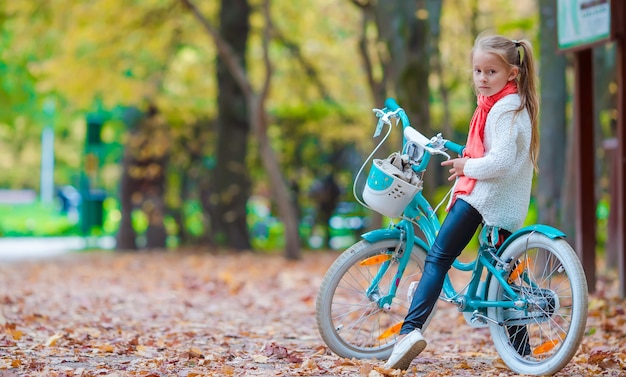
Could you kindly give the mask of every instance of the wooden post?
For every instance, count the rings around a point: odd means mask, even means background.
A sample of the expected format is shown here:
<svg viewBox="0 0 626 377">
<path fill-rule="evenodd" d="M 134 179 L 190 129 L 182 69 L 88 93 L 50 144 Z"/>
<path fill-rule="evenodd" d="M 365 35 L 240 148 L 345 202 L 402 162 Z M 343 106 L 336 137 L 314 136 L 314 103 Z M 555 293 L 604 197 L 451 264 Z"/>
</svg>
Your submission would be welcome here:
<svg viewBox="0 0 626 377">
<path fill-rule="evenodd" d="M 591 73 L 593 68 L 593 56 L 591 48 L 586 48 L 575 53 L 575 92 L 574 111 L 576 172 L 576 203 L 577 207 L 576 224 L 576 250 L 582 262 L 586 275 L 589 292 L 594 292 L 596 283 L 596 260 L 595 256 L 596 236 L 596 205 L 594 189 L 595 185 L 594 166 L 595 161 L 593 105 L 593 78 Z"/>
<path fill-rule="evenodd" d="M 616 169 L 614 172 L 617 183 L 617 195 L 610 199 L 616 202 L 613 208 L 617 209 L 617 242 L 616 242 L 618 258 L 619 294 L 621 298 L 626 298 L 626 186 L 626 76 L 626 34 L 624 29 L 626 20 L 626 6 L 623 1 L 612 1 L 611 4 L 612 21 L 617 53 L 617 86 L 618 90 L 617 99 L 617 108 L 618 112 L 617 127 L 617 157 Z"/>
</svg>

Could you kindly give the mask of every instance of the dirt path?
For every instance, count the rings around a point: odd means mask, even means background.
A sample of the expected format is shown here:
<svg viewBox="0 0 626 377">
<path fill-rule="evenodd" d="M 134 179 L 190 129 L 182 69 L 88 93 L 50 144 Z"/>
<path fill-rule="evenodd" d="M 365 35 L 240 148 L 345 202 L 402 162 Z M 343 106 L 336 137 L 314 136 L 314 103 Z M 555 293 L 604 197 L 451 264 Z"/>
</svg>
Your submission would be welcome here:
<svg viewBox="0 0 626 377">
<path fill-rule="evenodd" d="M 309 253 L 299 262 L 287 262 L 281 256 L 235 255 L 200 255 L 177 253 L 141 254 L 108 253 L 73 254 L 46 260 L 4 263 L 0 268 L 0 376 L 184 376 L 390 376 L 380 362 L 341 359 L 328 351 L 317 333 L 314 315 L 314 301 L 323 274 L 337 255 L 332 253 Z M 429 346 L 405 375 L 420 376 L 515 376 L 500 362 L 486 330 L 471 331 L 454 307 L 443 302 L 427 333 Z M 560 374 L 564 376 L 619 376 L 626 363 L 625 330 L 626 326 L 625 303 L 614 298 L 614 293 L 601 282 L 601 293 L 591 299 L 588 333 L 577 356 Z"/>
</svg>

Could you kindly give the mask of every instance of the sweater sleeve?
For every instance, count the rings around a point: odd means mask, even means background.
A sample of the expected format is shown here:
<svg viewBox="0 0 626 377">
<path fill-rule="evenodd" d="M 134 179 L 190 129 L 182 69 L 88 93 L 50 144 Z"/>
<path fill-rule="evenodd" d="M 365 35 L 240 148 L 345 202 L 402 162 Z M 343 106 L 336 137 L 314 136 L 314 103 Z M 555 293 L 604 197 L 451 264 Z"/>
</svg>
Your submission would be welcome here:
<svg viewBox="0 0 626 377">
<path fill-rule="evenodd" d="M 488 117 L 485 129 L 485 144 L 486 150 L 484 156 L 479 158 L 472 158 L 467 161 L 464 168 L 464 174 L 469 177 L 480 180 L 494 178 L 502 176 L 509 172 L 515 161 L 518 155 L 517 151 L 518 145 L 517 140 L 519 131 L 516 122 L 519 118 L 515 114 L 516 106 L 511 106 L 510 102 L 498 107 L 498 103 L 492 108 Z"/>
</svg>

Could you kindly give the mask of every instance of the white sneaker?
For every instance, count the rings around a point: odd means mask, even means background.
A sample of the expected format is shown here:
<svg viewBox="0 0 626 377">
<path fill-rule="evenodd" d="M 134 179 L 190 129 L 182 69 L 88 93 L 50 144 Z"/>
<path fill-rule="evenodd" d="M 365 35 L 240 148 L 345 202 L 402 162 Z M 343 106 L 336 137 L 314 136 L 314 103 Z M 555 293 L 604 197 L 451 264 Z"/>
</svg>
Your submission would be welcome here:
<svg viewBox="0 0 626 377">
<path fill-rule="evenodd" d="M 416 329 L 408 334 L 395 345 L 392 353 L 385 365 L 385 368 L 407 370 L 414 358 L 416 357 L 424 350 L 427 344 L 419 329 Z"/>
</svg>

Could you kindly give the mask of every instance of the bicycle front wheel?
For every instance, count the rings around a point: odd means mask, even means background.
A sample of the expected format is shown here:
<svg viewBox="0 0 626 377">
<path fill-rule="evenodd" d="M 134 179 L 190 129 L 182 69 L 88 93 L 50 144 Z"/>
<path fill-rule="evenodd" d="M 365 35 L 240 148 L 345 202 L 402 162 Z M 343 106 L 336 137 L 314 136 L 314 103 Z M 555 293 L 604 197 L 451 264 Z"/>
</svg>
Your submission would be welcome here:
<svg viewBox="0 0 626 377">
<path fill-rule="evenodd" d="M 385 240 L 373 243 L 362 240 L 341 254 L 331 266 L 322 281 L 316 302 L 316 319 L 320 335 L 331 350 L 339 356 L 347 358 L 384 360 L 388 358 L 396 341 L 399 330 L 410 305 L 407 295 L 412 282 L 418 282 L 421 278 L 427 251 L 417 245 L 413 246 L 411 256 L 397 288 L 396 295 L 389 308 L 382 308 L 378 300 L 388 294 L 395 281 L 398 264 L 395 252 L 400 240 Z M 374 278 L 380 272 L 381 264 L 377 260 L 389 260 L 389 266 L 375 290 L 368 292 Z M 405 251 L 405 244 L 401 243 L 399 252 Z M 422 329 L 427 329 L 428 321 Z"/>
<path fill-rule="evenodd" d="M 521 309 L 489 308 L 489 316 L 501 324 L 490 324 L 491 335 L 497 350 L 505 363 L 514 371 L 521 374 L 542 375 L 551 375 L 562 369 L 574 356 L 581 342 L 586 327 L 588 293 L 585 275 L 577 255 L 564 239 L 552 239 L 541 233 L 531 233 L 513 241 L 502 254 L 501 259 L 513 263 L 508 282 L 513 291 L 527 304 Z M 511 301 L 511 295 L 506 292 L 496 278 L 492 276 L 488 295 L 489 301 Z"/>
</svg>

